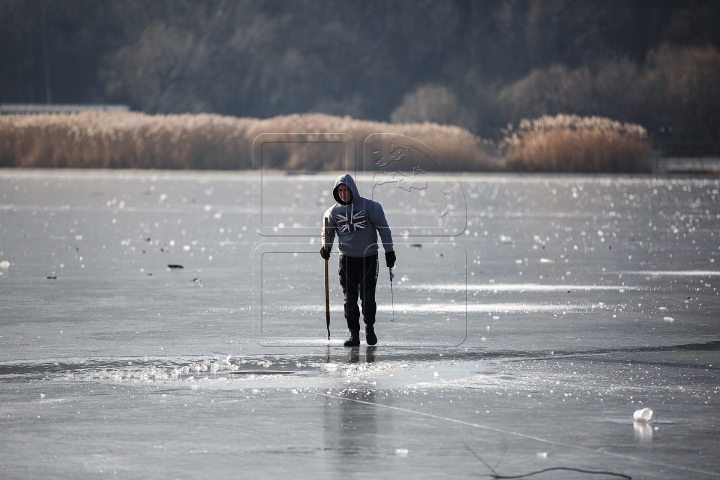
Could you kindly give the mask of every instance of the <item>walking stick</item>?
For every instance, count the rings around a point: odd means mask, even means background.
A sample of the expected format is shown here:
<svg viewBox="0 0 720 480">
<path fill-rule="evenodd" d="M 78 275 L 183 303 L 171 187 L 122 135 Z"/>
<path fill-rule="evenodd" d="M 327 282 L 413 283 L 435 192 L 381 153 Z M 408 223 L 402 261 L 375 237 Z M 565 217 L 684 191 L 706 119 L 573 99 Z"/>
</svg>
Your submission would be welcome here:
<svg viewBox="0 0 720 480">
<path fill-rule="evenodd" d="M 330 341 L 330 316 L 329 293 L 329 289 L 328 268 L 329 260 L 325 260 L 324 270 L 325 290 L 325 309 L 326 317 L 327 337 Z M 328 219 L 326 216 L 324 219 L 323 242 L 324 242 L 323 246 L 327 252 L 328 246 Z"/>
<path fill-rule="evenodd" d="M 392 284 L 394 277 L 392 270 L 390 267 L 389 272 L 390 283 L 391 293 L 392 315 L 392 322 L 394 322 L 394 304 L 393 283 Z"/>
</svg>

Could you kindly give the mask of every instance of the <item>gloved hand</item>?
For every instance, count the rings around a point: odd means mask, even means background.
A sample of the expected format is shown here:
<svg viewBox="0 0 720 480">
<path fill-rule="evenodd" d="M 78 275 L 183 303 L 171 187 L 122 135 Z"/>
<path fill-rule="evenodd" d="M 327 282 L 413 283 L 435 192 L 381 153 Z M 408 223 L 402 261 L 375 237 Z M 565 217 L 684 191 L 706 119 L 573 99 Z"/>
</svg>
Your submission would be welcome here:
<svg viewBox="0 0 720 480">
<path fill-rule="evenodd" d="M 325 260 L 329 260 L 330 257 L 331 247 L 327 248 L 323 247 L 320 250 L 320 254 L 323 259 Z"/>
<path fill-rule="evenodd" d="M 386 262 L 386 266 L 391 269 L 394 267 L 396 260 L 396 256 L 394 251 L 390 251 L 385 253 Z"/>
</svg>

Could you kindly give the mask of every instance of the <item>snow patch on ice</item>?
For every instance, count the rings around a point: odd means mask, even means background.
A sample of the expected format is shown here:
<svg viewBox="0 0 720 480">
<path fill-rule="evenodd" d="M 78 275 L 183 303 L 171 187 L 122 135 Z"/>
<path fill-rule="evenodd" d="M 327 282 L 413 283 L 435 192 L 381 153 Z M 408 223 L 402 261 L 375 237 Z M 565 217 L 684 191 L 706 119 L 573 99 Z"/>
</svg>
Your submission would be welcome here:
<svg viewBox="0 0 720 480">
<path fill-rule="evenodd" d="M 394 313 L 426 313 L 430 314 L 437 313 L 476 313 L 501 312 L 574 312 L 595 309 L 608 308 L 601 304 L 574 305 L 562 304 L 536 304 L 514 303 L 471 304 L 426 304 L 394 303 Z M 294 310 L 316 313 L 324 313 L 324 309 L 315 305 L 303 305 L 292 308 Z M 377 310 L 381 312 L 392 312 L 393 305 L 378 305 Z M 342 312 L 342 307 L 331 308 L 331 311 Z"/>
<path fill-rule="evenodd" d="M 685 271 L 634 271 L 622 272 L 623 275 L 633 275 L 666 276 L 720 276 L 720 271 L 704 270 L 687 270 Z"/>
<path fill-rule="evenodd" d="M 553 285 L 531 284 L 501 284 L 493 283 L 491 284 L 472 285 L 458 284 L 422 284 L 409 286 L 409 288 L 420 290 L 441 291 L 463 291 L 467 289 L 468 291 L 499 292 L 539 292 L 572 291 L 618 291 L 622 289 L 631 290 L 642 290 L 645 288 L 639 287 L 616 286 L 580 285 Z"/>
</svg>

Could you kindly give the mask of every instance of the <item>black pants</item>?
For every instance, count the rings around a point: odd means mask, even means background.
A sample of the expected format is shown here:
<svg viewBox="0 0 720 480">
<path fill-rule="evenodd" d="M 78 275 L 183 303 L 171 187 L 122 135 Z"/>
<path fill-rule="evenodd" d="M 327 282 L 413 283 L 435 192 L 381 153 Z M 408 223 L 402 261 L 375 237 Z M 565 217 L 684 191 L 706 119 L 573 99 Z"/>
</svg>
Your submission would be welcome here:
<svg viewBox="0 0 720 480">
<path fill-rule="evenodd" d="M 375 297 L 375 292 L 379 268 L 377 254 L 366 257 L 350 257 L 341 254 L 339 258 L 339 276 L 344 295 L 344 312 L 348 327 L 351 331 L 360 329 L 360 310 L 357 303 L 361 299 L 363 320 L 366 325 L 374 325 L 377 307 Z"/>
</svg>

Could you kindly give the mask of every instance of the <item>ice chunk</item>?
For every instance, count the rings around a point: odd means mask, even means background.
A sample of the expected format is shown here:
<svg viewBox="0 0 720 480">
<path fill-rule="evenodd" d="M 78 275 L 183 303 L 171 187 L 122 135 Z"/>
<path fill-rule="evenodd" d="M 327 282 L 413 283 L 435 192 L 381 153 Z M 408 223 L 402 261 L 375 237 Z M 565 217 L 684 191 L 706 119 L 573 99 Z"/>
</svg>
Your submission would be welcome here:
<svg viewBox="0 0 720 480">
<path fill-rule="evenodd" d="M 395 450 L 395 454 L 399 456 L 406 456 L 409 454 L 409 450 L 405 448 L 399 448 Z"/>
<path fill-rule="evenodd" d="M 674 319 L 675 318 L 667 316 L 669 317 L 664 317 L 663 320 L 667 322 L 674 322 Z"/>
<path fill-rule="evenodd" d="M 634 412 L 633 417 L 634 421 L 639 422 L 647 422 L 651 420 L 653 415 L 653 411 L 648 408 L 644 408 Z"/>
<path fill-rule="evenodd" d="M 10 262 L 5 260 L 0 262 L 0 268 L 2 268 L 6 269 L 10 267 Z"/>
</svg>

